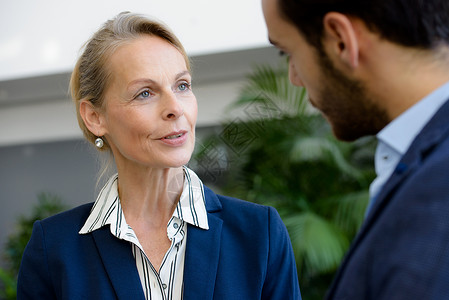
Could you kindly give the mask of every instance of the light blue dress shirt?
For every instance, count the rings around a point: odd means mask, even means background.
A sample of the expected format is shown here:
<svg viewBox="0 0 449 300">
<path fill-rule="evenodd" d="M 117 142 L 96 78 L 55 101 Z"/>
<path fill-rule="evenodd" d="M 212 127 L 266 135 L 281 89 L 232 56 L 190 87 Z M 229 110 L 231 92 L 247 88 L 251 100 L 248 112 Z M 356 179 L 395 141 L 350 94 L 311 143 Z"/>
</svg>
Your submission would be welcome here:
<svg viewBox="0 0 449 300">
<path fill-rule="evenodd" d="M 375 169 L 377 176 L 370 186 L 370 202 L 367 210 L 367 214 L 379 192 L 393 172 L 395 168 L 416 137 L 439 109 L 449 98 L 449 81 L 412 106 L 391 122 L 377 134 L 378 144 L 375 155 Z"/>
</svg>

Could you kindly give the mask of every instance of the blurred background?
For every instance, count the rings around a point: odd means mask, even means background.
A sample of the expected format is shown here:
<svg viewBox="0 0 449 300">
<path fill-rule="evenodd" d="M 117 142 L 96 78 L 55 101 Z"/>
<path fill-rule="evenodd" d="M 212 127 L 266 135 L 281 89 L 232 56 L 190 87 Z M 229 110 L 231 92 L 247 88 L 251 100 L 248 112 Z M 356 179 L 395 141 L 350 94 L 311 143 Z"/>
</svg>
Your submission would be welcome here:
<svg viewBox="0 0 449 300">
<path fill-rule="evenodd" d="M 207 185 L 219 192 L 276 207 L 287 226 L 294 247 L 304 299 L 321 299 L 341 259 L 363 218 L 367 198 L 367 187 L 373 176 L 371 156 L 374 148 L 370 139 L 351 144 L 342 144 L 335 140 L 323 118 L 308 106 L 306 91 L 289 85 L 286 63 L 268 43 L 266 29 L 259 0 L 230 0 L 222 2 L 202 0 L 178 1 L 130 0 L 126 1 L 0 0 L 0 124 L 0 299 L 14 299 L 15 270 L 34 221 L 62 210 L 95 200 L 98 189 L 96 182 L 101 160 L 93 147 L 84 142 L 68 92 L 68 81 L 82 45 L 105 21 L 123 11 L 137 12 L 151 16 L 167 24 L 183 43 L 193 63 L 193 89 L 198 101 L 197 146 L 190 167 L 196 171 Z"/>
</svg>

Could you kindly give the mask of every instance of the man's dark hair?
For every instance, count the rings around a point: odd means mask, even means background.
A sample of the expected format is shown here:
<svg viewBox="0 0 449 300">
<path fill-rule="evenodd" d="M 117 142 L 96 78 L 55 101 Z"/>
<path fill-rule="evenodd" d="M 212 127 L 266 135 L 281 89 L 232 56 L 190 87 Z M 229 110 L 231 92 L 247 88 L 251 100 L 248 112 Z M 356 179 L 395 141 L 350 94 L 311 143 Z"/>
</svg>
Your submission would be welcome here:
<svg viewBox="0 0 449 300">
<path fill-rule="evenodd" d="M 405 46 L 427 49 L 432 48 L 442 43 L 449 44 L 449 0 L 444 0 L 277 0 L 281 13 L 286 20 L 294 24 L 304 35 L 308 42 L 321 50 L 321 41 L 323 30 L 323 18 L 326 13 L 333 11 L 338 12 L 361 19 L 371 31 L 375 32 L 387 40 Z"/>
</svg>

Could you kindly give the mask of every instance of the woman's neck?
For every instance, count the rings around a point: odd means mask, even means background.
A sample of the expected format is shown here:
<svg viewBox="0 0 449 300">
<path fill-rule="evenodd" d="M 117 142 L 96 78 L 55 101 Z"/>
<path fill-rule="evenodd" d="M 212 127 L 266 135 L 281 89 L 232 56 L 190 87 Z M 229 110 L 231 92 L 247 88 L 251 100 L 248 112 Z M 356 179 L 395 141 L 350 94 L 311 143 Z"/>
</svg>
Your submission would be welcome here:
<svg viewBox="0 0 449 300">
<path fill-rule="evenodd" d="M 118 190 L 121 203 L 127 222 L 142 222 L 151 227 L 165 227 L 170 219 L 182 193 L 184 177 L 183 168 L 179 168 L 151 169 L 145 169 L 133 170 L 122 168 L 118 168 Z"/>
</svg>

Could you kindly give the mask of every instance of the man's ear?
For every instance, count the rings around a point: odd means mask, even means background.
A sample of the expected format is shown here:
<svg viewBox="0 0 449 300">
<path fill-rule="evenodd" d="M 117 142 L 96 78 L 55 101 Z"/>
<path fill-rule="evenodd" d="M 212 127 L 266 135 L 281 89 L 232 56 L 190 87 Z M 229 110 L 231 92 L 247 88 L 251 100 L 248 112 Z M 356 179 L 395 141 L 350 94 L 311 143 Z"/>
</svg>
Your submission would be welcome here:
<svg viewBox="0 0 449 300">
<path fill-rule="evenodd" d="M 97 136 L 103 136 L 106 132 L 104 124 L 104 119 L 98 110 L 89 100 L 81 100 L 79 105 L 80 105 L 79 109 L 80 115 L 89 131 L 93 134 Z"/>
<path fill-rule="evenodd" d="M 354 68 L 358 66 L 359 62 L 359 43 L 357 33 L 353 23 L 350 18 L 343 14 L 335 12 L 329 12 L 323 17 L 324 35 L 323 44 L 329 55 L 340 59 L 343 64 L 350 68 Z"/>
</svg>

